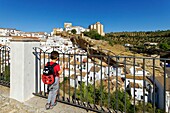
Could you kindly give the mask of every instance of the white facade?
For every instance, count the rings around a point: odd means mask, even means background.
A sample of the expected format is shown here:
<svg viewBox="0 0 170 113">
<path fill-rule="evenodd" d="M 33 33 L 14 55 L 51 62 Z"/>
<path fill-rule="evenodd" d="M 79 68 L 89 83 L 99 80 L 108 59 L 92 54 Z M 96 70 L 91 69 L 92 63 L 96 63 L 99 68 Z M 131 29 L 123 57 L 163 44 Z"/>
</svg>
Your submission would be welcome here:
<svg viewBox="0 0 170 113">
<path fill-rule="evenodd" d="M 135 96 L 136 94 L 135 98 L 138 100 L 143 100 L 144 96 L 143 98 L 143 91 L 144 83 L 143 85 L 144 81 L 142 78 L 142 76 L 135 76 L 136 79 L 135 80 Z M 153 88 L 153 86 L 151 82 L 149 82 L 149 81 L 146 77 L 145 79 L 145 83 L 146 87 L 145 92 L 145 102 L 152 102 Z M 126 80 L 126 86 L 127 88 L 130 84 L 128 83 L 130 83 L 134 84 L 134 81 L 133 76 L 127 76 L 125 80 Z M 131 92 L 132 97 L 134 97 L 134 90 L 134 86 L 129 88 L 132 90 L 130 90 Z M 136 87 L 137 84 L 139 87 Z"/>
<path fill-rule="evenodd" d="M 71 33 L 71 30 L 75 29 L 76 30 L 76 34 L 81 34 L 81 33 L 89 30 L 79 26 L 74 26 L 72 27 L 67 27 L 66 26 L 65 31 Z"/>
<path fill-rule="evenodd" d="M 155 96 L 156 102 L 156 103 L 158 106 L 158 108 L 163 109 L 164 109 L 164 78 L 160 76 L 161 77 L 156 77 L 155 79 L 155 83 L 157 87 L 156 98 Z M 165 102 L 166 112 L 170 113 L 168 112 L 170 112 L 170 90 L 168 85 L 166 85 L 166 89 L 165 94 L 166 92 L 166 98 Z M 166 84 L 169 84 L 170 78 L 166 78 Z M 153 77 L 150 77 L 151 80 L 153 80 Z"/>
<path fill-rule="evenodd" d="M 56 37 L 47 37 L 49 38 L 45 40 L 47 41 L 42 41 L 41 44 L 41 49 L 42 47 L 44 51 L 45 50 L 48 48 L 53 47 L 57 48 L 55 49 L 58 50 L 63 53 L 69 53 L 67 52 L 73 51 L 73 46 L 72 42 L 68 39 L 63 39 L 63 38 L 59 36 L 54 36 Z"/>
<path fill-rule="evenodd" d="M 135 88 L 135 99 L 139 101 L 143 101 L 143 97 L 144 99 L 143 94 L 143 89 L 141 88 Z M 145 96 L 144 94 L 145 98 L 145 102 L 148 102 L 148 93 L 145 89 Z M 134 88 L 131 88 L 131 95 L 133 99 L 134 97 Z"/>
<path fill-rule="evenodd" d="M 72 27 L 72 23 L 64 23 L 64 28 L 68 27 Z"/>
<path fill-rule="evenodd" d="M 24 37 L 37 37 L 41 39 L 46 39 L 48 35 L 46 32 L 22 32 L 20 35 Z"/>
<path fill-rule="evenodd" d="M 52 32 L 51 31 L 51 36 L 53 36 L 57 34 L 58 33 L 62 33 L 64 31 L 63 28 L 54 28 Z"/>
<path fill-rule="evenodd" d="M 9 45 L 10 41 L 12 38 L 13 37 L 7 36 L 0 36 L 0 44 L 3 45 Z"/>
<path fill-rule="evenodd" d="M 132 75 L 136 74 L 134 75 L 139 76 L 143 76 L 144 75 L 143 70 L 141 67 L 139 67 L 135 66 L 135 71 L 134 73 L 134 69 L 133 65 L 130 69 L 131 76 Z M 144 72 L 145 72 L 145 76 L 149 76 L 150 75 L 149 72 L 145 71 Z"/>
<path fill-rule="evenodd" d="M 0 28 L 0 36 L 20 36 L 21 31 L 19 30 L 14 29 L 10 28 Z"/>
</svg>

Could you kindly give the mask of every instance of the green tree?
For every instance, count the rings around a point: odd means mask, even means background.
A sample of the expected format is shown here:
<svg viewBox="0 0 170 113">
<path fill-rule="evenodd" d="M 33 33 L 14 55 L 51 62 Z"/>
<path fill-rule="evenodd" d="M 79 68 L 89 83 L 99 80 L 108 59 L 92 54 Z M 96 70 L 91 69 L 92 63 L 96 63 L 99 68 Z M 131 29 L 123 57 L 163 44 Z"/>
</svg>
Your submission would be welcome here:
<svg viewBox="0 0 170 113">
<path fill-rule="evenodd" d="M 99 34 L 98 33 L 96 30 L 92 30 L 88 32 L 84 32 L 84 35 L 89 37 L 93 39 L 99 40 L 103 40 L 105 38 Z"/>
<path fill-rule="evenodd" d="M 5 73 L 4 71 L 5 79 L 6 81 L 10 81 L 10 66 L 5 66 Z"/>
<path fill-rule="evenodd" d="M 159 46 L 160 49 L 166 50 L 170 49 L 170 45 L 169 45 L 166 43 L 161 43 Z"/>
<path fill-rule="evenodd" d="M 118 106 L 118 110 L 120 111 L 124 111 L 125 107 L 125 96 L 126 98 L 126 110 L 128 113 L 132 111 L 133 107 L 130 101 L 130 98 L 128 94 L 126 92 L 126 96 L 125 93 L 121 91 L 118 91 L 111 94 L 111 105 L 113 109 L 117 109 L 117 104 Z M 117 101 L 117 97 L 118 95 L 118 99 Z"/>
<path fill-rule="evenodd" d="M 76 34 L 77 33 L 76 29 L 72 29 L 71 32 L 71 33 Z"/>
</svg>

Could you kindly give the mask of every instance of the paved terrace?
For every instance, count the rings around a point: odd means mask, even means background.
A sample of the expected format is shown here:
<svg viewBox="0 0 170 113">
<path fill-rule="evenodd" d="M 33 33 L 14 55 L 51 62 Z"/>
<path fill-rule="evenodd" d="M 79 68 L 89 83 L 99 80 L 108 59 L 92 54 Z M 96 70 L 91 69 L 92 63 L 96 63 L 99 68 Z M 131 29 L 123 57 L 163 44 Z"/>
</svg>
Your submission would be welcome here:
<svg viewBox="0 0 170 113">
<path fill-rule="evenodd" d="M 56 106 L 52 109 L 48 110 L 45 109 L 45 104 L 47 101 L 47 99 L 35 96 L 27 101 L 23 103 L 20 102 L 10 98 L 9 97 L 10 92 L 9 94 L 10 89 L 6 87 L 0 85 L 0 113 L 93 113 L 95 112 L 89 111 L 88 112 L 84 109 L 80 108 L 65 104 L 58 102 Z"/>
</svg>

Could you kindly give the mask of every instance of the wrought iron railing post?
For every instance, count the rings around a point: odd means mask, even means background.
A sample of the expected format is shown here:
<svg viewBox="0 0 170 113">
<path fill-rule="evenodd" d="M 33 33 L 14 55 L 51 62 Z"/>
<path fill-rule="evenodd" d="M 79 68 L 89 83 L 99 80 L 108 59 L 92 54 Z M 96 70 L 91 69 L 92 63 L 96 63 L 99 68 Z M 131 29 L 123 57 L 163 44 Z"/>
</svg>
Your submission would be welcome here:
<svg viewBox="0 0 170 113">
<path fill-rule="evenodd" d="M 134 81 L 133 85 L 134 83 L 133 89 L 134 87 L 134 93 L 133 91 L 134 95 L 133 93 L 134 97 L 134 102 L 133 100 L 134 108 L 134 113 L 136 112 L 135 106 L 136 108 L 135 103 L 135 99 L 136 101 L 135 96 L 135 84 L 136 74 L 135 76 L 136 72 L 135 65 L 136 61 L 135 63 L 135 56 L 133 59 L 133 79 Z"/>
<path fill-rule="evenodd" d="M 125 95 L 124 93 L 125 97 L 125 102 L 124 106 L 125 104 L 124 111 L 126 113 L 126 70 L 127 72 L 126 67 L 126 56 L 124 59 L 124 70 L 125 78 L 124 83 L 125 81 L 124 85 L 125 89 Z"/>
<path fill-rule="evenodd" d="M 94 103 L 93 101 L 94 107 L 95 110 L 95 101 L 96 103 L 95 99 L 96 95 L 95 94 L 95 77 L 96 71 L 95 73 L 96 69 L 95 59 L 94 57 L 94 62 L 93 63 L 94 67 L 93 72 L 93 78 L 92 83 L 93 81 L 93 86 L 94 94 L 93 92 L 94 98 Z"/>
<path fill-rule="evenodd" d="M 163 88 L 164 90 L 163 94 L 164 92 L 164 106 L 163 109 L 164 107 L 164 112 L 166 112 L 166 73 L 167 75 L 166 70 L 166 60 L 164 60 L 164 88 Z M 170 106 L 169 105 L 169 107 L 170 107 Z"/>
<path fill-rule="evenodd" d="M 155 113 L 155 88 L 156 90 L 155 86 L 156 88 L 155 77 L 155 57 L 153 60 L 153 112 Z"/>
<path fill-rule="evenodd" d="M 116 56 L 116 112 L 118 112 L 119 108 L 119 106 L 118 103 L 119 105 L 118 100 L 118 70 L 119 62 L 118 64 L 119 58 L 119 56 Z"/>
<path fill-rule="evenodd" d="M 65 71 L 63 67 L 62 66 L 63 70 L 63 101 L 65 101 L 65 82 L 66 84 L 65 79 Z M 65 66 L 65 53 L 61 54 L 63 55 L 63 62 Z"/>
<path fill-rule="evenodd" d="M 110 108 L 110 80 L 111 82 L 110 77 L 110 56 L 108 54 L 107 58 L 108 56 L 108 63 L 107 61 L 108 65 L 108 108 Z"/>
<path fill-rule="evenodd" d="M 89 107 L 88 94 L 88 84 L 89 72 L 88 70 L 89 66 L 88 67 L 89 62 L 88 64 L 89 58 L 89 54 L 87 54 L 87 67 L 86 65 L 87 71 L 87 82 L 86 86 L 87 84 L 86 89 L 86 102 L 87 106 L 86 109 L 88 112 Z"/>
<path fill-rule="evenodd" d="M 82 72 L 82 55 L 80 55 L 80 65 L 79 70 L 80 68 L 80 75 L 81 79 L 80 82 L 81 80 L 80 85 L 80 90 L 81 94 L 80 94 L 81 106 L 82 104 L 82 95 L 83 97 L 82 92 L 82 75 L 83 77 Z"/>
<path fill-rule="evenodd" d="M 145 58 L 143 58 L 143 113 L 145 113 L 145 91 L 146 87 L 145 76 Z"/>
<path fill-rule="evenodd" d="M 35 89 L 35 93 L 38 93 L 38 59 L 39 58 L 35 57 L 35 87 L 36 85 Z M 35 48 L 35 55 L 39 54 L 37 52 L 37 48 Z"/>
<path fill-rule="evenodd" d="M 70 84 L 70 54 L 68 56 L 69 58 L 68 62 L 69 60 L 69 76 L 68 74 L 69 78 L 69 102 L 71 102 L 70 99 L 70 87 L 71 89 Z"/>
<path fill-rule="evenodd" d="M 100 79 L 101 77 L 100 82 L 100 88 L 101 86 L 100 90 L 101 98 L 100 102 L 101 100 L 100 105 L 102 111 L 102 109 L 103 104 L 102 103 L 103 99 L 102 101 L 103 97 L 103 88 L 102 75 L 103 75 L 102 72 L 102 64 L 103 60 L 102 62 L 102 57 L 100 57 L 101 63 L 100 62 L 101 68 L 101 75 Z"/>
</svg>

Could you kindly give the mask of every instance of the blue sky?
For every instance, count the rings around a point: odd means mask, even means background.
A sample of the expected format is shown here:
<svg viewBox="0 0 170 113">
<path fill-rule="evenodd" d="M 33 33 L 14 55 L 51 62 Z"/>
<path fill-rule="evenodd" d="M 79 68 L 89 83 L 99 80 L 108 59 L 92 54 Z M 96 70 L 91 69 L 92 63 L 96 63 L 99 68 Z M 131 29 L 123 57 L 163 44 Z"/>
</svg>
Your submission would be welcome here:
<svg viewBox="0 0 170 113">
<path fill-rule="evenodd" d="M 15 28 L 19 30 L 26 31 L 42 31 L 51 32 L 54 27 L 63 27 L 65 22 L 72 22 L 74 26 L 81 26 L 87 28 L 90 24 L 94 24 L 95 22 L 100 21 L 104 26 L 104 31 L 107 32 L 135 31 L 146 31 L 165 30 L 170 29 L 170 0 L 0 0 L 0 27 L 5 28 Z"/>
</svg>

